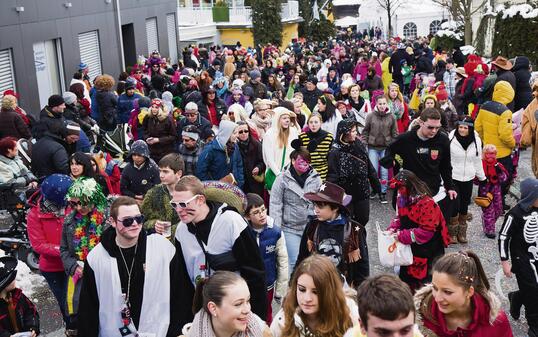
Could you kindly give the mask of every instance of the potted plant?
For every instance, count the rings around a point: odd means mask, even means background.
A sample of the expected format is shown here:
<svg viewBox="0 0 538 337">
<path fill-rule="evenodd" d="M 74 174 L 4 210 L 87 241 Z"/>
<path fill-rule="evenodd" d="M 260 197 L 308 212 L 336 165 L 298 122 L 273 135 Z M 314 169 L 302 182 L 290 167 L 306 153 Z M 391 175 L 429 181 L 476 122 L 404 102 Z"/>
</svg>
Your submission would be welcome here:
<svg viewBox="0 0 538 337">
<path fill-rule="evenodd" d="M 229 9 L 228 5 L 225 1 L 221 0 L 217 0 L 217 1 L 213 6 L 212 10 L 213 20 L 215 22 L 229 22 Z"/>
</svg>

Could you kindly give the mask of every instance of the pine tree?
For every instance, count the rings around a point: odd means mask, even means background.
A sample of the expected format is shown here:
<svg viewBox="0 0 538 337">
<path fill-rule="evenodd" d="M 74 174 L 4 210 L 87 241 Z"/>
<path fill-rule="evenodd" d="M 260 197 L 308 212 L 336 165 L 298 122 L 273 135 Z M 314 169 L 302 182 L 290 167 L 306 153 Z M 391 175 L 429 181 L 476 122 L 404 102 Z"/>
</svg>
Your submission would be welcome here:
<svg viewBox="0 0 538 337">
<path fill-rule="evenodd" d="M 324 14 L 320 12 L 319 15 L 320 20 L 314 20 L 312 11 L 313 7 L 313 1 L 317 1 L 319 9 L 326 2 L 323 0 L 299 0 L 299 6 L 300 16 L 305 20 L 299 24 L 299 36 L 304 37 L 308 41 L 313 41 L 318 42 L 327 41 L 328 39 L 336 34 L 336 28 L 333 23 L 327 20 Z"/>
<path fill-rule="evenodd" d="M 255 45 L 269 43 L 280 46 L 282 42 L 282 34 L 281 5 L 281 0 L 251 0 L 252 10 L 252 15 L 253 33 Z"/>
</svg>

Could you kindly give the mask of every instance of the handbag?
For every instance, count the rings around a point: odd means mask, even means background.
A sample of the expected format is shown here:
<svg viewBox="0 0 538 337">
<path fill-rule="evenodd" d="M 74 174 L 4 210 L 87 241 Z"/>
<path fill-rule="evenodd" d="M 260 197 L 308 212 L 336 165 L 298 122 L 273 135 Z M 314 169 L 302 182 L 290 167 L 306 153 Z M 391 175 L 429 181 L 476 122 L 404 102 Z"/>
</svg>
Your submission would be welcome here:
<svg viewBox="0 0 538 337">
<path fill-rule="evenodd" d="M 401 266 L 410 266 L 413 262 L 413 254 L 410 245 L 406 245 L 402 243 L 397 241 L 390 232 L 381 230 L 379 223 L 380 222 L 376 222 L 376 226 L 378 234 L 378 245 L 379 257 L 380 263 L 384 266 L 388 267 Z"/>
<path fill-rule="evenodd" d="M 264 183 L 265 179 L 265 172 L 262 172 L 262 173 L 258 175 L 254 175 L 252 176 L 254 180 L 255 181 L 259 183 Z"/>
<path fill-rule="evenodd" d="M 274 172 L 269 168 L 268 168 L 265 174 L 265 188 L 269 191 L 270 191 L 273 185 L 275 180 L 276 180 L 276 176 Z M 284 165 L 286 152 L 286 147 L 285 145 L 282 157 L 280 169 L 281 167 L 281 170 Z"/>
<path fill-rule="evenodd" d="M 493 195 L 491 192 L 487 192 L 485 196 L 478 196 L 474 198 L 474 203 L 483 208 L 485 208 L 489 207 L 493 199 Z"/>
</svg>

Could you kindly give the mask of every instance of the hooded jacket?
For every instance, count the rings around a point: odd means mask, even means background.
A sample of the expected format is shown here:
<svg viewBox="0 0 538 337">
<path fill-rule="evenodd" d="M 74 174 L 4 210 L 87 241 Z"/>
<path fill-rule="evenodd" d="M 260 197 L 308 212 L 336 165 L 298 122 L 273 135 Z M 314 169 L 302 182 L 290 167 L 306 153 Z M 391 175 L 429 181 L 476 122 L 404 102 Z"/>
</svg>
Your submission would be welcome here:
<svg viewBox="0 0 538 337">
<path fill-rule="evenodd" d="M 32 148 L 31 161 L 34 163 L 39 163 L 39 165 L 33 165 L 32 168 L 33 172 L 38 179 L 44 178 L 54 173 L 69 174 L 68 154 L 66 149 L 64 140 L 58 136 L 47 132 L 43 137 L 38 140 L 36 144 Z"/>
<path fill-rule="evenodd" d="M 479 112 L 475 121 L 475 129 L 479 134 L 485 144 L 492 144 L 496 146 L 497 150 L 497 158 L 502 158 L 510 155 L 512 150 L 515 146 L 515 141 L 512 129 L 512 111 L 509 110 L 506 105 L 513 100 L 515 94 L 510 83 L 503 81 L 495 83 L 492 99 L 492 101 L 485 102 L 480 108 Z"/>
<path fill-rule="evenodd" d="M 244 185 L 243 163 L 240 155 L 228 154 L 227 144 L 237 125 L 231 121 L 223 120 L 220 124 L 218 132 L 214 140 L 204 147 L 198 159 L 196 169 L 196 175 L 201 181 L 215 180 L 219 180 L 232 173 L 240 188 Z"/>
<path fill-rule="evenodd" d="M 525 147 L 532 146 L 532 153 L 531 157 L 532 167 L 535 177 L 538 177 L 538 98 L 534 98 L 531 102 L 526 108 L 523 113 L 522 120 L 522 126 L 521 145 Z M 538 85 L 534 86 L 538 89 Z"/>
<path fill-rule="evenodd" d="M 501 303 L 493 293 L 488 291 L 486 298 L 476 292 L 471 299 L 472 301 L 472 320 L 468 327 L 463 329 L 459 328 L 455 331 L 449 330 L 443 315 L 439 310 L 433 298 L 432 292 L 433 286 L 430 284 L 419 290 L 415 295 L 415 304 L 417 311 L 417 322 L 425 337 L 512 337 L 513 335 L 506 315 L 501 309 Z M 427 318 L 426 313 L 432 315 L 435 322 Z"/>
<path fill-rule="evenodd" d="M 532 90 L 530 84 L 531 74 L 530 67 L 530 63 L 529 59 L 525 56 L 519 56 L 515 58 L 515 63 L 511 71 L 514 73 L 516 86 L 515 88 L 514 109 L 513 113 L 521 109 L 525 109 L 532 100 Z"/>
<path fill-rule="evenodd" d="M 267 131 L 263 139 L 262 147 L 263 153 L 263 159 L 268 169 L 271 169 L 275 175 L 278 175 L 282 170 L 290 161 L 289 156 L 293 149 L 290 144 L 293 140 L 298 138 L 298 130 L 292 126 L 290 122 L 289 130 L 288 143 L 285 148 L 285 156 L 284 153 L 284 147 L 280 148 L 278 144 L 278 134 L 280 126 L 280 118 L 286 111 L 286 109 L 277 109 L 274 113 L 271 126 Z"/>
<path fill-rule="evenodd" d="M 365 139 L 369 147 L 376 149 L 385 149 L 398 135 L 397 123 L 395 117 L 390 111 L 384 112 L 380 112 L 376 107 L 372 113 L 367 114 L 366 119 L 365 126 L 362 132 L 362 135 Z"/>
<path fill-rule="evenodd" d="M 465 149 L 456 138 L 454 133 L 458 130 L 454 130 L 449 133 L 451 155 L 452 171 L 452 179 L 462 182 L 466 182 L 472 180 L 476 177 L 481 181 L 486 179 L 482 163 L 482 142 L 477 133 L 473 130 L 475 133 L 475 141 L 472 143 Z"/>
<path fill-rule="evenodd" d="M 143 140 L 138 140 L 133 143 L 126 159 L 128 163 L 122 172 L 120 182 L 120 190 L 122 195 L 134 197 L 137 195 L 144 195 L 154 186 L 160 183 L 159 168 L 157 164 L 151 159 L 148 146 Z M 132 154 L 138 154 L 146 158 L 144 164 L 137 168 L 133 163 Z"/>
</svg>

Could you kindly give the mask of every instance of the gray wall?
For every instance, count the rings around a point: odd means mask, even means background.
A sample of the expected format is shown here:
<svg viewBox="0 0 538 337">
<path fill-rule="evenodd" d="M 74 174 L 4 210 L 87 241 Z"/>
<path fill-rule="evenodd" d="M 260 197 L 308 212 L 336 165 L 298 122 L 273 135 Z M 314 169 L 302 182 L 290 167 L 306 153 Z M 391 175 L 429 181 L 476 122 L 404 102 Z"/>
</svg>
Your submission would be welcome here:
<svg viewBox="0 0 538 337">
<path fill-rule="evenodd" d="M 21 96 L 20 105 L 29 112 L 36 114 L 40 111 L 37 82 L 34 63 L 33 46 L 35 42 L 61 38 L 65 79 L 66 85 L 68 85 L 80 62 L 78 34 L 93 30 L 99 30 L 102 71 L 117 77 L 121 70 L 121 59 L 116 18 L 114 7 L 115 0 L 108 4 L 103 0 L 0 0 L 0 49 L 11 48 L 14 62 L 16 87 Z M 168 55 L 166 15 L 175 12 L 177 7 L 176 0 L 120 0 L 121 16 L 122 24 L 133 23 L 135 32 L 137 54 L 147 55 L 147 44 L 144 19 L 157 16 L 160 52 L 164 55 Z M 15 7 L 24 6 L 24 12 L 16 13 Z M 73 3 L 71 8 L 66 8 L 63 4 L 67 2 Z"/>
</svg>

